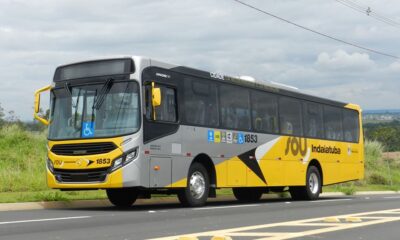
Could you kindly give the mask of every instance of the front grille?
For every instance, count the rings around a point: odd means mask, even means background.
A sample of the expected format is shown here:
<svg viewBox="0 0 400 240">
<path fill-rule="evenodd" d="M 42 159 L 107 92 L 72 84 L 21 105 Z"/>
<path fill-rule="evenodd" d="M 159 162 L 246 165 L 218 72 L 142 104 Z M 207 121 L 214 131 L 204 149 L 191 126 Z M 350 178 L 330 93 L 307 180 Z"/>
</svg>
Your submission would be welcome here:
<svg viewBox="0 0 400 240">
<path fill-rule="evenodd" d="M 58 182 L 103 182 L 106 178 L 108 172 L 108 168 L 98 168 L 98 169 L 76 170 L 54 169 L 54 174 Z"/>
<path fill-rule="evenodd" d="M 98 143 L 92 143 L 70 144 L 62 144 L 54 145 L 51 150 L 54 153 L 58 155 L 71 156 L 76 156 L 100 154 L 107 153 L 116 149 L 117 147 L 114 143 L 110 142 L 102 142 Z"/>
</svg>

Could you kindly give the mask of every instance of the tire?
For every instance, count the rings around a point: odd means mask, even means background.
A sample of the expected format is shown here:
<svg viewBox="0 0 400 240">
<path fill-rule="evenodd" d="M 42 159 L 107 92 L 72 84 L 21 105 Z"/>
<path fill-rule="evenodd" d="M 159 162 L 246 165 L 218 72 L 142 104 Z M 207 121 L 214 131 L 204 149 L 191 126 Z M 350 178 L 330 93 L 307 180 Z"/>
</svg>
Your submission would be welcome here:
<svg viewBox="0 0 400 240">
<path fill-rule="evenodd" d="M 115 189 L 107 189 L 106 191 L 109 201 L 115 206 L 121 208 L 127 208 L 132 206 L 132 205 L 136 200 L 138 196 L 138 190 L 135 188 L 117 188 Z"/>
<path fill-rule="evenodd" d="M 187 180 L 187 187 L 178 192 L 178 198 L 182 205 L 189 207 L 199 207 L 205 205 L 206 202 L 209 195 L 210 186 L 209 181 L 209 177 L 208 173 L 206 169 L 202 164 L 195 162 L 190 166 L 188 175 Z"/>
<path fill-rule="evenodd" d="M 313 166 L 310 166 L 307 171 L 306 180 L 306 186 L 300 186 L 290 187 L 289 189 L 291 196 L 293 200 L 313 200 L 318 199 L 322 186 L 321 175 L 317 167 Z"/>
<path fill-rule="evenodd" d="M 257 188 L 253 188 L 248 187 L 244 188 L 233 188 L 233 193 L 235 197 L 238 201 L 245 202 L 254 202 L 259 201 L 263 193 L 263 189 Z"/>
</svg>

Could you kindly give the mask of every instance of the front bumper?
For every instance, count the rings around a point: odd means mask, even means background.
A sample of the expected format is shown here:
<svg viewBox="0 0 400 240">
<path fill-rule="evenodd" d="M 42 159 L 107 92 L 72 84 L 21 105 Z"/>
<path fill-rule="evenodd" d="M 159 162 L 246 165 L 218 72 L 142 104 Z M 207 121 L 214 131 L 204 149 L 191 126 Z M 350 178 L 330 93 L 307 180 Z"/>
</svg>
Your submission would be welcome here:
<svg viewBox="0 0 400 240">
<path fill-rule="evenodd" d="M 107 174 L 104 181 L 98 182 L 60 182 L 57 180 L 55 175 L 48 169 L 47 170 L 47 184 L 50 188 L 57 189 L 98 189 L 115 188 L 119 188 L 123 187 L 123 169 L 119 169 Z"/>
</svg>

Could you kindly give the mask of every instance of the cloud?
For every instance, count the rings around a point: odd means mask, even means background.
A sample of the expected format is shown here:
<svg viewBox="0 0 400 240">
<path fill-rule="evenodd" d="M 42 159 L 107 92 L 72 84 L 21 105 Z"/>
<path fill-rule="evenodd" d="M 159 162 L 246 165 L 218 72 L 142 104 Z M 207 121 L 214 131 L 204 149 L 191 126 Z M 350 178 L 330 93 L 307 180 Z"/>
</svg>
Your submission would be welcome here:
<svg viewBox="0 0 400 240">
<path fill-rule="evenodd" d="M 260 79 L 280 82 L 298 87 L 302 90 L 336 99 L 360 103 L 364 106 L 391 108 L 400 107 L 398 101 L 390 101 L 387 96 L 394 97 L 400 87 L 397 75 L 400 67 L 380 56 L 364 53 L 359 50 L 305 31 L 245 7 L 232 1 L 194 0 L 147 1 L 133 0 L 99 0 L 95 2 L 74 0 L 39 0 L 35 1 L 11 0 L 2 2 L 0 16 L 0 104 L 7 110 L 14 110 L 24 120 L 32 119 L 33 91 L 50 83 L 56 66 L 74 61 L 109 55 L 143 55 L 164 61 L 210 71 L 215 71 L 234 76 L 247 75 Z M 358 14 L 334 1 L 303 0 L 293 1 L 264 1 L 246 0 L 248 2 L 277 15 L 328 34 L 369 47 L 395 54 L 397 50 L 398 29 L 380 23 Z M 395 1 L 382 0 L 379 5 L 389 17 L 395 17 L 400 4 Z M 350 93 L 347 89 L 356 88 L 362 92 Z M 374 94 L 374 100 L 362 93 Z M 371 86 L 366 90 L 357 86 Z"/>
<path fill-rule="evenodd" d="M 367 71 L 374 67 L 375 63 L 370 58 L 368 54 L 364 53 L 359 53 L 355 52 L 350 54 L 343 50 L 338 50 L 331 54 L 324 52 L 320 53 L 315 63 L 318 68 L 325 70 L 346 70 L 363 71 Z"/>
<path fill-rule="evenodd" d="M 396 61 L 389 65 L 389 70 L 393 72 L 398 73 L 400 72 L 400 62 L 398 61 Z"/>
</svg>

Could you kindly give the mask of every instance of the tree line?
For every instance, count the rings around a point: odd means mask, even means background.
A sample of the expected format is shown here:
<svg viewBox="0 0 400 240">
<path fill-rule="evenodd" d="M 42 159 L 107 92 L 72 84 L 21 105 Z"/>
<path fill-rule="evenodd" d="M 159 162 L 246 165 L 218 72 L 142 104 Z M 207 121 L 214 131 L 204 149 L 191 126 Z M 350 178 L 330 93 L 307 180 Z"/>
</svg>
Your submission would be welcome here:
<svg viewBox="0 0 400 240">
<path fill-rule="evenodd" d="M 384 123 L 385 122 L 379 123 L 370 123 L 364 124 L 364 128 L 365 138 L 378 141 L 382 143 L 385 151 L 400 151 L 400 121 L 396 120 L 395 121 Z"/>
<path fill-rule="evenodd" d="M 374 140 L 378 141 L 382 143 L 386 151 L 400 151 L 400 121 L 396 120 L 391 122 L 373 123 L 368 123 L 364 124 L 364 134 L 366 139 Z M 6 112 L 1 106 L 0 102 L 0 127 L 9 124 L 16 124 L 25 129 L 29 131 L 44 131 L 47 127 L 33 119 L 33 122 L 22 122 L 13 110 Z M 39 112 L 39 114 L 48 118 L 49 114 L 49 110 L 45 111 L 41 109 Z"/>
</svg>

